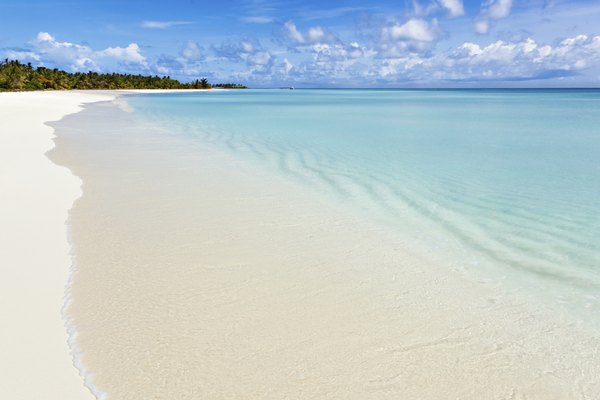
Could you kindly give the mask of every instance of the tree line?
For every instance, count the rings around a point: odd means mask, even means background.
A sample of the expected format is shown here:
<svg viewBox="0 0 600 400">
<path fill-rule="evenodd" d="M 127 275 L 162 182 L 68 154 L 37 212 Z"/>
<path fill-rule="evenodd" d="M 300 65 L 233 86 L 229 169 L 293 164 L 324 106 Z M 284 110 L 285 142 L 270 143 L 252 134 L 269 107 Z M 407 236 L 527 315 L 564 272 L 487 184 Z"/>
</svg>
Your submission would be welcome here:
<svg viewBox="0 0 600 400">
<path fill-rule="evenodd" d="M 210 84 L 206 78 L 198 79 L 188 83 L 183 83 L 168 76 L 151 76 L 113 73 L 107 74 L 90 71 L 86 73 L 79 72 L 71 73 L 56 68 L 52 69 L 41 66 L 34 68 L 31 63 L 24 64 L 16 60 L 5 60 L 0 62 L 0 91 L 54 90 L 89 89 L 197 89 L 226 88 L 241 89 L 247 86 L 229 83 L 221 84 Z"/>
</svg>

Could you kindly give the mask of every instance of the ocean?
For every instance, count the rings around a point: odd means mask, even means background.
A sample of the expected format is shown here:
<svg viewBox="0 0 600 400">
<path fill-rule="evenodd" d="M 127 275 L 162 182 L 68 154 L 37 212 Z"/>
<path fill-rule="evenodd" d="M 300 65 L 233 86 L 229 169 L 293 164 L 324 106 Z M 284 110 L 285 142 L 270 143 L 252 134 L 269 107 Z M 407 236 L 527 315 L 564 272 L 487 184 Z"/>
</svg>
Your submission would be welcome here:
<svg viewBox="0 0 600 400">
<path fill-rule="evenodd" d="M 400 240 L 458 270 L 508 288 L 570 314 L 585 322 L 597 319 L 600 296 L 600 90 L 250 90 L 136 95 L 125 98 L 139 117 L 164 127 L 172 134 L 192 139 L 269 169 L 325 198 L 395 232 Z"/>
<path fill-rule="evenodd" d="M 598 246 L 598 93 L 593 91 L 384 91 L 362 90 L 243 90 L 132 95 L 84 106 L 84 110 L 52 124 L 57 137 L 50 157 L 82 180 L 82 194 L 69 213 L 68 228 L 73 263 L 63 313 L 75 362 L 88 387 L 99 399 L 200 398 L 320 398 L 327 399 L 470 398 L 597 399 L 600 353 Z"/>
</svg>

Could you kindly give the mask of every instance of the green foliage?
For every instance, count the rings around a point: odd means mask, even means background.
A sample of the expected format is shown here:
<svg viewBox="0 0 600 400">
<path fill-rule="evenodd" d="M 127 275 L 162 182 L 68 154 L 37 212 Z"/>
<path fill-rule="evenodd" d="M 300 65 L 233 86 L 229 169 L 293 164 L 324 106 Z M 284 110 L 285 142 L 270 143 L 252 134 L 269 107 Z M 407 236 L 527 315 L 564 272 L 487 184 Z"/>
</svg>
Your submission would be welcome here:
<svg viewBox="0 0 600 400">
<path fill-rule="evenodd" d="M 87 73 L 69 73 L 61 70 L 42 67 L 33 68 L 30 63 L 24 64 L 16 60 L 6 60 L 0 62 L 0 91 L 7 90 L 13 91 L 18 90 L 59 90 L 82 89 L 209 89 L 213 87 L 244 88 L 246 86 L 231 84 L 222 84 L 212 85 L 204 78 L 188 83 L 183 83 L 169 77 L 151 76 L 111 73 L 113 74 L 102 74 L 91 71 Z"/>
</svg>

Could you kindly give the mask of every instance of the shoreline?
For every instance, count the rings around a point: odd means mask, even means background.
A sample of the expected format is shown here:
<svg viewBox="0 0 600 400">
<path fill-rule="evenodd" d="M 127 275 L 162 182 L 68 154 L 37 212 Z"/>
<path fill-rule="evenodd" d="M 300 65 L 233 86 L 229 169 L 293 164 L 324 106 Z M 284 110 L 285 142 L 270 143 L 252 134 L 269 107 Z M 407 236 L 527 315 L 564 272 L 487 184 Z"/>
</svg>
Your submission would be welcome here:
<svg viewBox="0 0 600 400">
<path fill-rule="evenodd" d="M 586 378 L 597 373 L 598 337 L 526 305 L 492 285 L 468 279 L 416 254 L 392 236 L 307 195 L 296 186 L 220 152 L 168 135 L 150 126 L 141 126 L 113 106 L 97 104 L 56 124 L 59 138 L 51 159 L 72 169 L 84 181 L 84 193 L 72 211 L 72 228 L 78 268 L 73 277 L 74 302 L 69 312 L 77 329 L 82 360 L 100 389 L 118 398 L 146 398 L 168 394 L 182 399 L 191 394 L 225 398 L 231 395 L 270 398 L 290 397 L 297 393 L 328 398 L 327 393 L 345 398 L 450 397 L 487 398 L 524 396 L 543 399 L 582 398 L 600 389 Z"/>
<path fill-rule="evenodd" d="M 67 400 L 84 399 L 103 398 L 150 398 L 156 395 L 181 398 L 248 396 L 273 399 L 296 396 L 338 398 L 509 398 L 521 396 L 543 399 L 586 398 L 600 391 L 598 383 L 588 379 L 598 373 L 600 338 L 494 287 L 445 268 L 418 254 L 391 234 L 311 196 L 280 177 L 218 151 L 169 135 L 156 127 L 136 125 L 125 105 L 116 99 L 122 91 L 0 93 L 0 186 L 10 195 L 1 197 L 0 254 L 5 277 L 0 283 L 0 308 L 8 330 L 0 332 L 0 353 L 7 354 L 0 365 L 0 395 L 22 399 L 58 398 Z"/>
<path fill-rule="evenodd" d="M 49 92 L 36 92 L 0 93 L 0 184 L 3 193 L 0 199 L 1 220 L 0 227 L 0 252 L 3 277 L 0 281 L 0 314 L 3 320 L 0 336 L 0 393 L 2 397 L 27 400 L 48 399 L 80 400 L 95 398 L 86 387 L 74 364 L 72 353 L 68 346 L 68 334 L 61 310 L 67 300 L 65 293 L 70 273 L 71 247 L 68 238 L 67 217 L 73 203 L 81 194 L 81 181 L 67 169 L 56 165 L 47 158 L 46 153 L 54 147 L 54 130 L 47 123 L 81 111 L 86 103 L 115 100 L 117 93 L 97 92 Z"/>
</svg>

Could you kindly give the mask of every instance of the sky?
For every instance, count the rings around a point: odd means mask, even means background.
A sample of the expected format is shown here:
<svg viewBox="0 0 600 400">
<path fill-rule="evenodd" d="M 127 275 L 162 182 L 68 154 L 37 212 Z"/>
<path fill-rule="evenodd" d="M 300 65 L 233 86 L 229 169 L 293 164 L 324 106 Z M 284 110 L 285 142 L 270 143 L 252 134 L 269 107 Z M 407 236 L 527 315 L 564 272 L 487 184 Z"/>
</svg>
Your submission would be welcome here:
<svg viewBox="0 0 600 400">
<path fill-rule="evenodd" d="M 600 87 L 600 0 L 319 0 L 180 0 L 162 1 L 144 0 L 0 0 L 0 57 L 71 71 L 119 72 L 166 75 L 185 81 L 206 77 L 211 82 L 234 82 L 256 87 L 435 87 Z"/>
</svg>

